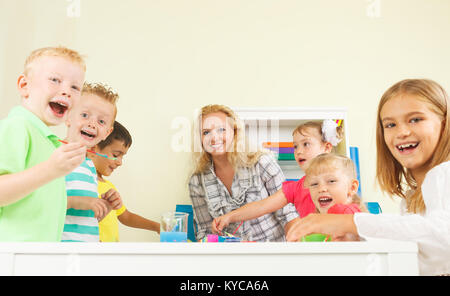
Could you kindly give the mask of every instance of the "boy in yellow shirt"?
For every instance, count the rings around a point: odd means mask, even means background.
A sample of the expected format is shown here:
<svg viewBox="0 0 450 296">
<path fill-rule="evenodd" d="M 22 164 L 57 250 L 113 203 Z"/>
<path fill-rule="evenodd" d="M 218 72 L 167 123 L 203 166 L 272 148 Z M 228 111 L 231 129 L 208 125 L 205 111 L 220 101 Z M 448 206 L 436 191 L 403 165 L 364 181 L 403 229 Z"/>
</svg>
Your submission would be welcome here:
<svg viewBox="0 0 450 296">
<path fill-rule="evenodd" d="M 95 165 L 97 171 L 98 181 L 98 192 L 100 197 L 104 199 L 121 199 L 120 195 L 115 186 L 109 181 L 103 178 L 106 176 L 110 176 L 115 169 L 122 165 L 122 160 L 131 145 L 132 141 L 131 135 L 119 122 L 115 121 L 113 131 L 107 138 L 96 145 L 92 150 L 98 153 L 106 155 L 110 157 L 116 158 L 116 160 L 112 160 L 93 154 L 89 154 Z M 144 229 L 160 233 L 160 224 L 154 221 L 145 218 L 129 211 L 122 205 L 121 209 L 111 211 L 99 224 L 100 238 L 101 242 L 119 242 L 118 221 L 127 226 Z"/>
</svg>

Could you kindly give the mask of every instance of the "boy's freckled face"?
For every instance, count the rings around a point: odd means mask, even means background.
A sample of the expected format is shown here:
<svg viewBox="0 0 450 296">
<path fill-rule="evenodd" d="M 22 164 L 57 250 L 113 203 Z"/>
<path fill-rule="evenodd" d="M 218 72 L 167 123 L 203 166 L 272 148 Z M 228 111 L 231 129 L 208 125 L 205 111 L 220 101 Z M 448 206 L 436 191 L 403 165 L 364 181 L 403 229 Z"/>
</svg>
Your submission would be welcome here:
<svg viewBox="0 0 450 296">
<path fill-rule="evenodd" d="M 113 104 L 94 94 L 84 94 L 77 105 L 71 110 L 66 123 L 68 127 L 68 136 L 67 138 L 69 142 L 81 142 L 88 147 L 93 147 L 108 136 L 111 132 L 114 121 L 115 108 Z"/>
<path fill-rule="evenodd" d="M 77 64 L 66 58 L 53 56 L 43 56 L 32 62 L 31 67 L 28 74 L 20 76 L 18 83 L 19 91 L 23 99 L 21 104 L 40 118 L 46 125 L 51 126 L 62 124 L 66 120 L 68 112 L 72 107 L 80 98 L 85 75 L 84 70 Z"/>
<path fill-rule="evenodd" d="M 92 158 L 99 176 L 109 176 L 113 173 L 115 169 L 122 165 L 123 157 L 127 154 L 129 147 L 126 147 L 122 141 L 118 140 L 112 140 L 111 144 L 100 150 L 97 145 L 94 150 L 99 153 L 108 155 L 110 157 L 114 157 L 118 159 L 114 160 L 110 160 L 103 157 L 98 156 L 94 155 Z"/>
</svg>

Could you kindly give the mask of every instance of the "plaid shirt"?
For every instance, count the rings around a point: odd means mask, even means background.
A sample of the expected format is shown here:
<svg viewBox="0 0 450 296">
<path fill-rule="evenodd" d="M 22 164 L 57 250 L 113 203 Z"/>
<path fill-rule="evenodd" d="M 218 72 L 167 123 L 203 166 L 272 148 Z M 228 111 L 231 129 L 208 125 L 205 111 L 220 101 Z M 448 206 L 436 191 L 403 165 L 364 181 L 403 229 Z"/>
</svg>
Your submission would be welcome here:
<svg viewBox="0 0 450 296">
<path fill-rule="evenodd" d="M 247 203 L 264 199 L 273 194 L 281 188 L 282 184 L 285 179 L 281 169 L 275 160 L 271 155 L 266 154 L 261 156 L 259 160 L 253 167 L 237 169 L 233 179 L 231 190 L 232 194 L 230 195 L 227 189 L 221 181 L 215 174 L 213 164 L 206 172 L 198 174 L 192 176 L 189 183 L 189 192 L 193 207 L 197 231 L 196 237 L 199 241 L 208 234 L 212 234 L 211 225 L 213 219 L 241 207 Z M 286 223 L 299 216 L 293 204 L 289 204 L 284 207 L 274 212 L 249 221 L 245 221 L 236 234 L 237 236 L 246 237 L 255 241 L 285 241 L 284 227 Z M 232 234 L 240 223 L 231 224 L 223 230 Z"/>
</svg>

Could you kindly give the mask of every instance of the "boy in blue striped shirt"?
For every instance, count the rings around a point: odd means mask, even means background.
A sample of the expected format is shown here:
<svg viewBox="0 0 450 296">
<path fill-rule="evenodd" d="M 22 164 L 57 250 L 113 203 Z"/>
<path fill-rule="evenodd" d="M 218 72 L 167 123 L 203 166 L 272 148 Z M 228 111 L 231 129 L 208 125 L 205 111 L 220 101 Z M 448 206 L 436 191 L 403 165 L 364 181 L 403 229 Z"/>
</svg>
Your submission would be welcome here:
<svg viewBox="0 0 450 296">
<path fill-rule="evenodd" d="M 99 242 L 99 231 L 98 222 L 106 216 L 110 210 L 121 207 L 121 200 L 106 200 L 98 198 L 97 185 L 97 174 L 94 164 L 90 158 L 86 157 L 85 161 L 78 167 L 68 175 L 66 176 L 67 208 L 65 223 L 62 238 L 62 242 Z M 91 148 L 106 138 L 112 131 L 117 111 L 116 106 L 118 95 L 109 88 L 101 84 L 88 84 L 86 83 L 83 88 L 81 98 L 78 104 L 73 107 L 68 116 L 66 123 L 68 128 L 66 142 L 80 142 Z"/>
</svg>

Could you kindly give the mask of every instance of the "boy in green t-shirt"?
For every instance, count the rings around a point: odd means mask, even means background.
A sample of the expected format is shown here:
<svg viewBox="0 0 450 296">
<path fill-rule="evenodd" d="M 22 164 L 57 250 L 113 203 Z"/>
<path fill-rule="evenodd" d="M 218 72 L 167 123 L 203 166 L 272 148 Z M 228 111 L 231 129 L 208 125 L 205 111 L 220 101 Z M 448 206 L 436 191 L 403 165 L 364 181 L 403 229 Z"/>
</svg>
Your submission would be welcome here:
<svg viewBox="0 0 450 296">
<path fill-rule="evenodd" d="M 64 123 L 69 109 L 80 99 L 81 91 L 84 81 L 86 67 L 83 58 L 75 51 L 62 47 L 49 47 L 33 51 L 26 61 L 24 73 L 19 76 L 17 86 L 22 99 L 21 105 L 14 107 L 6 118 L 0 121 L 0 201 L 0 241 L 37 241 L 60 242 L 63 228 L 67 203 L 64 177 L 84 161 L 87 147 L 80 143 L 61 145 L 49 127 Z"/>
</svg>

